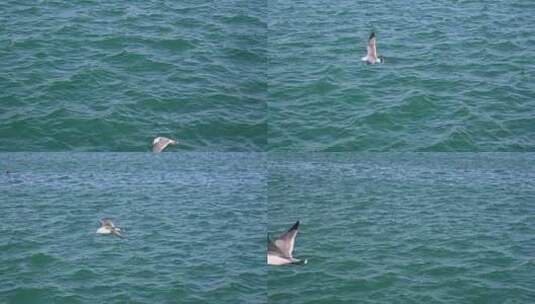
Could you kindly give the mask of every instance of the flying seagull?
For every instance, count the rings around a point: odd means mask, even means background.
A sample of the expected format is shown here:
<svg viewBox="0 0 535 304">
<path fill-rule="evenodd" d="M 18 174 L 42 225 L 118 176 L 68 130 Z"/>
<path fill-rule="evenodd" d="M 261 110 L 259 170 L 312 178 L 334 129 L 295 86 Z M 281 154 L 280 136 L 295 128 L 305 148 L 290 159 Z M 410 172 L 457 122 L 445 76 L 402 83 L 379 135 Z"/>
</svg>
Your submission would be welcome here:
<svg viewBox="0 0 535 304">
<path fill-rule="evenodd" d="M 287 232 L 283 234 L 278 238 L 274 240 L 270 239 L 269 234 L 267 240 L 268 244 L 267 253 L 267 261 L 268 265 L 276 265 L 299 264 L 306 264 L 308 260 L 301 260 L 293 258 L 292 254 L 294 247 L 295 239 L 298 231 L 299 221 L 297 221 Z"/>
<path fill-rule="evenodd" d="M 121 229 L 115 226 L 111 220 L 112 219 L 106 218 L 102 218 L 104 219 L 99 220 L 99 222 L 101 226 L 96 232 L 98 234 L 102 234 L 107 235 L 111 234 L 117 236 L 121 238 L 125 238 L 120 234 Z"/>
<path fill-rule="evenodd" d="M 155 153 L 158 153 L 162 151 L 170 144 L 177 144 L 177 141 L 175 140 L 164 137 L 156 137 L 153 141 L 152 147 L 152 151 Z"/>
<path fill-rule="evenodd" d="M 376 37 L 374 32 L 372 32 L 369 37 L 369 38 L 367 46 L 367 55 L 361 59 L 364 61 L 368 64 L 384 63 L 384 57 L 382 56 L 377 56 L 376 45 Z"/>
</svg>

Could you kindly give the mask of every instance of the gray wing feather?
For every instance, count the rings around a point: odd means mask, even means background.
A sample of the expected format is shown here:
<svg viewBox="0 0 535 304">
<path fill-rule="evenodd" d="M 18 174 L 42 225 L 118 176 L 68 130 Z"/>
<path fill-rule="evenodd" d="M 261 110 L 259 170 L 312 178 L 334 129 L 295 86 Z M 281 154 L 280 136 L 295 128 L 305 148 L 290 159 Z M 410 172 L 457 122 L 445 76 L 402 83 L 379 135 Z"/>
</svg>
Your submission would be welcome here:
<svg viewBox="0 0 535 304">
<path fill-rule="evenodd" d="M 124 238 L 125 237 L 116 230 L 114 228 L 112 231 L 112 234 L 120 238 Z"/>
<path fill-rule="evenodd" d="M 276 247 L 281 256 L 291 258 L 294 247 L 295 239 L 298 231 L 299 221 L 297 221 L 289 230 L 274 241 L 272 246 Z"/>
<path fill-rule="evenodd" d="M 168 143 L 163 140 L 161 140 L 154 144 L 152 148 L 153 152 L 157 153 L 162 151 L 166 147 Z"/>
<path fill-rule="evenodd" d="M 270 239 L 269 234 L 267 238 L 268 253 L 274 254 L 277 255 L 283 255 L 283 254 L 272 239 Z"/>
<path fill-rule="evenodd" d="M 376 45 L 376 38 L 374 37 L 370 39 L 369 39 L 367 47 L 367 54 L 368 58 L 373 59 L 371 58 L 375 59 L 377 58 Z"/>
<path fill-rule="evenodd" d="M 110 221 L 112 220 L 108 218 L 104 218 L 99 221 L 102 226 L 109 226 L 113 228 L 115 227 L 112 221 Z"/>
<path fill-rule="evenodd" d="M 159 139 L 157 142 L 153 143 L 152 150 L 153 152 L 158 153 L 162 151 L 170 144 L 176 144 L 176 140 L 174 140 L 164 137 L 159 137 Z"/>
</svg>

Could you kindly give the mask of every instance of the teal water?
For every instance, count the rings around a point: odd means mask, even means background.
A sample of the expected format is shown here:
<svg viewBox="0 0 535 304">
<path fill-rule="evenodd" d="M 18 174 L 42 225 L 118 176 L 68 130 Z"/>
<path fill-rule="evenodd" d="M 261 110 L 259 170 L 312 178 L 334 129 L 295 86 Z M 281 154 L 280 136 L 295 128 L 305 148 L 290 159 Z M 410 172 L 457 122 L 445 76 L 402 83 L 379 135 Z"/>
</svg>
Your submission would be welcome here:
<svg viewBox="0 0 535 304">
<path fill-rule="evenodd" d="M 532 279 L 535 268 L 535 185 L 534 154 L 522 153 L 475 154 L 471 153 L 424 154 L 304 153 L 136 153 L 0 153 L 0 203 L 0 303 L 147 303 L 355 303 L 429 303 L 530 303 L 535 296 Z M 306 266 L 265 267 L 265 237 L 267 232 L 281 233 L 297 220 L 302 221 L 294 255 L 309 261 Z M 95 234 L 98 218 L 111 217 L 127 236 L 125 240 Z"/>
<path fill-rule="evenodd" d="M 36 303 L 266 303 L 265 237 L 266 229 L 266 188 L 264 158 L 263 154 L 207 153 L 165 153 L 157 156 L 146 153 L 0 153 L 0 203 L 0 302 L 17 304 Z M 123 229 L 126 239 L 95 235 L 101 217 L 112 217 L 116 225 Z"/>
<path fill-rule="evenodd" d="M 268 271 L 268 303 L 532 303 L 535 298 L 533 275 L 535 271 L 535 181 L 535 154 L 339 154 L 335 153 L 311 154 L 286 154 L 280 153 L 269 157 L 269 177 L 268 232 L 281 233 L 297 220 L 301 221 L 300 230 L 296 240 L 294 257 L 308 259 L 308 265 L 292 267 L 270 267 Z"/>
<path fill-rule="evenodd" d="M 535 151 L 535 36 L 534 1 L 464 1 L 444 0 L 390 1 L 312 0 L 308 1 L 270 1 L 268 7 L 268 140 L 270 149 L 330 151 Z M 367 39 L 371 31 L 376 31 L 378 52 L 386 57 L 386 64 L 369 66 L 359 62 L 365 54 Z"/>
<path fill-rule="evenodd" d="M 3 1 L 0 5 L 0 151 L 147 151 L 154 136 L 161 135 L 180 138 L 180 150 L 211 151 L 262 151 L 266 144 L 265 98 L 266 94 L 266 1 L 251 0 L 197 1 L 129 1 L 125 2 L 76 0 L 72 1 Z"/>
</svg>

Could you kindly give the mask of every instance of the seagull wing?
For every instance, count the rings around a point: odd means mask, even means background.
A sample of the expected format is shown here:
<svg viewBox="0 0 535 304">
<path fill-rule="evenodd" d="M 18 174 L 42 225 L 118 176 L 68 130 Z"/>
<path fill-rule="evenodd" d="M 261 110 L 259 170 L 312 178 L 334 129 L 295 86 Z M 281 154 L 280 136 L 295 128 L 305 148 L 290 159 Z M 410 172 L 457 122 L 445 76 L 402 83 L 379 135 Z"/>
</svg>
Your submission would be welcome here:
<svg viewBox="0 0 535 304">
<path fill-rule="evenodd" d="M 115 229 L 113 229 L 112 232 L 112 234 L 120 238 L 124 238 L 124 237 L 120 232 Z"/>
<path fill-rule="evenodd" d="M 176 144 L 176 141 L 168 138 L 162 137 L 157 137 L 153 142 L 152 150 L 154 153 L 158 153 L 162 151 L 170 144 Z"/>
<path fill-rule="evenodd" d="M 112 228 L 115 228 L 115 226 L 111 220 L 112 219 L 106 218 L 104 218 L 100 220 L 99 221 L 102 227 L 103 226 L 108 226 Z"/>
<path fill-rule="evenodd" d="M 152 145 L 152 150 L 154 153 L 158 153 L 162 151 L 167 145 L 167 143 L 165 143 L 161 140 Z"/>
<path fill-rule="evenodd" d="M 292 253 L 294 249 L 294 245 L 296 236 L 298 231 L 299 221 L 297 221 L 289 230 L 274 241 L 274 244 L 282 256 L 290 258 L 292 257 Z"/>
<path fill-rule="evenodd" d="M 273 240 L 270 239 L 269 235 L 268 233 L 267 240 L 267 245 L 268 253 L 279 253 L 279 251 Z"/>
<path fill-rule="evenodd" d="M 367 51 L 367 56 L 369 61 L 374 63 L 377 57 L 376 46 L 376 39 L 374 35 L 368 40 Z"/>
</svg>

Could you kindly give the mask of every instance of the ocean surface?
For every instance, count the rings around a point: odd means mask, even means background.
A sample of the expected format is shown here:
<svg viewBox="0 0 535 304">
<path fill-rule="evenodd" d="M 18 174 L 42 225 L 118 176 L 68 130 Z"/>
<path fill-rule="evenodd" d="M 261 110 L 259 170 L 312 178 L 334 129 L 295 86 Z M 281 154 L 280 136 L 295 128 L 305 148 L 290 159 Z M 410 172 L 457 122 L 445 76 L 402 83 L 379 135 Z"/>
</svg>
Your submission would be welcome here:
<svg viewBox="0 0 535 304">
<path fill-rule="evenodd" d="M 108 1 L 74 0 L 70 1 L 1 1 L 0 6 L 0 151 L 148 151 L 153 138 L 157 135 L 179 138 L 179 150 L 212 151 L 261 151 L 266 147 L 266 42 L 266 4 L 263 0 L 177 1 Z"/>
<path fill-rule="evenodd" d="M 535 151 L 535 17 L 535 1 L 526 0 L 516 1 L 494 0 L 487 1 L 419 0 L 409 2 L 401 0 L 383 1 L 322 0 L 274 1 L 268 2 L 268 149 L 323 151 Z M 368 36 L 374 30 L 377 35 L 377 51 L 385 57 L 384 65 L 365 65 L 360 60 L 365 55 Z"/>
<path fill-rule="evenodd" d="M 269 303 L 330 303 L 533 303 L 535 298 L 535 286 L 533 281 L 535 268 L 535 154 L 451 154 L 352 154 L 324 153 L 308 154 L 278 153 L 269 157 L 268 232 L 276 234 L 284 232 L 298 219 L 301 223 L 295 246 L 294 257 L 308 259 L 308 264 L 303 266 L 273 267 L 268 268 L 268 289 Z"/>
<path fill-rule="evenodd" d="M 146 153 L 0 153 L 0 294 L 0 303 L 12 304 L 40 303 L 265 303 L 267 272 L 265 264 L 266 204 L 266 178 L 265 155 L 256 153 L 165 153 L 158 155 Z M 97 235 L 98 219 L 111 216 L 127 239 Z"/>
</svg>

